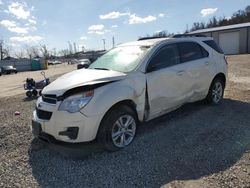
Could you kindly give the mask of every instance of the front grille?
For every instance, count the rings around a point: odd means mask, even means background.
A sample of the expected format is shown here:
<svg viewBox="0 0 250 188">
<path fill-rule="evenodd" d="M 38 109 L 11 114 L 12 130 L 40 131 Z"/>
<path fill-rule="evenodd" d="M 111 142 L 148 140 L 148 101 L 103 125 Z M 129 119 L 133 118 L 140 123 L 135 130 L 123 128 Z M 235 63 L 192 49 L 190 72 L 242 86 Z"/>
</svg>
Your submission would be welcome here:
<svg viewBox="0 0 250 188">
<path fill-rule="evenodd" d="M 50 120 L 51 116 L 52 116 L 52 112 L 49 112 L 41 110 L 40 109 L 36 108 L 36 112 L 39 119 L 48 120 Z"/>
<path fill-rule="evenodd" d="M 54 104 L 56 104 L 57 100 L 57 96 L 55 95 L 42 95 L 42 100 L 47 103 Z"/>
</svg>

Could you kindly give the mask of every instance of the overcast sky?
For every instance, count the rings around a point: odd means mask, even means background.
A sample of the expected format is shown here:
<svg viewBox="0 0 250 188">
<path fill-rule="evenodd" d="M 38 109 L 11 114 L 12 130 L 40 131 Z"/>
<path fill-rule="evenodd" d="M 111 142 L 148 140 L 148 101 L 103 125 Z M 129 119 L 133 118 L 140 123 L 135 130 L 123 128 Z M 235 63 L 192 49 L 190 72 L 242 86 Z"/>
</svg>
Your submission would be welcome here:
<svg viewBox="0 0 250 188">
<path fill-rule="evenodd" d="M 30 45 L 47 44 L 50 48 L 64 49 L 68 48 L 68 41 L 74 42 L 79 46 L 83 45 L 89 49 L 101 49 L 103 46 L 102 39 L 106 39 L 107 47 L 111 47 L 113 35 L 117 44 L 137 39 L 140 36 L 144 36 L 147 34 L 152 34 L 161 30 L 166 30 L 171 33 L 184 32 L 187 24 L 191 27 L 192 23 L 198 21 L 208 21 L 212 16 L 223 17 L 221 16 L 229 17 L 234 12 L 240 9 L 244 9 L 250 2 L 250 0 L 105 0 L 28 0 L 24 1 L 0 0 L 0 39 L 3 39 L 5 43 L 17 49 L 27 44 Z"/>
</svg>

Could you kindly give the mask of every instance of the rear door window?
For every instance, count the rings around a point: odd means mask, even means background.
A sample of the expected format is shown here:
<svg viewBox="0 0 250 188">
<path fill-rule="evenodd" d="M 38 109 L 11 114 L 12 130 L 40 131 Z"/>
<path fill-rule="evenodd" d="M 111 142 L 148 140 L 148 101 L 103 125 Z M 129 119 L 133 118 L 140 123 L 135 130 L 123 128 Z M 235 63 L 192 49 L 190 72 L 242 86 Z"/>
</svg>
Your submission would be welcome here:
<svg viewBox="0 0 250 188">
<path fill-rule="evenodd" d="M 190 61 L 192 61 L 206 57 L 209 55 L 207 51 L 198 44 L 193 42 L 184 42 L 182 43 L 178 43 L 178 46 L 180 54 L 180 58 L 182 63 Z"/>
</svg>

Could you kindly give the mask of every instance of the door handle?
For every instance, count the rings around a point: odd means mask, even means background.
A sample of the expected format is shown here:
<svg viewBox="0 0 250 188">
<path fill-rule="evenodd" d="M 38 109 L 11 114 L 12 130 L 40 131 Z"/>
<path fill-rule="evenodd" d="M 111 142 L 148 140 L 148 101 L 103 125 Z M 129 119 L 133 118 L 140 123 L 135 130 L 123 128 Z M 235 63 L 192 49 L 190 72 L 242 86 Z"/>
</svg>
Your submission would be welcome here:
<svg viewBox="0 0 250 188">
<path fill-rule="evenodd" d="M 185 71 L 178 71 L 177 74 L 179 76 L 183 75 Z"/>
<path fill-rule="evenodd" d="M 209 65 L 209 62 L 207 61 L 206 60 L 205 65 Z"/>
</svg>

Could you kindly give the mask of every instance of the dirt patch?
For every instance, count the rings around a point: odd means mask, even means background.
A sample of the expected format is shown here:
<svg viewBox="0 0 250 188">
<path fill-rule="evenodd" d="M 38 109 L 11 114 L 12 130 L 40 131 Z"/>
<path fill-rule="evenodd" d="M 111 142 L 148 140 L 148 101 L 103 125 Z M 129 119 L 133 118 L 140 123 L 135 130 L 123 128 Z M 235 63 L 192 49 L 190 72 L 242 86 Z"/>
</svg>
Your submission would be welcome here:
<svg viewBox="0 0 250 188">
<path fill-rule="evenodd" d="M 20 72 L 16 74 L 6 75 L 4 75 L 0 76 L 0 97 L 7 97 L 14 96 L 20 94 L 24 94 L 25 97 L 25 92 L 23 88 L 23 85 L 28 77 L 35 79 L 37 81 L 44 79 L 42 75 L 39 73 L 42 71 L 28 71 L 26 72 Z M 76 65 L 60 64 L 61 65 L 57 65 L 49 66 L 49 69 L 43 71 L 47 74 L 45 75 L 52 80 L 61 75 L 71 71 L 76 70 Z"/>
</svg>

